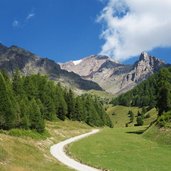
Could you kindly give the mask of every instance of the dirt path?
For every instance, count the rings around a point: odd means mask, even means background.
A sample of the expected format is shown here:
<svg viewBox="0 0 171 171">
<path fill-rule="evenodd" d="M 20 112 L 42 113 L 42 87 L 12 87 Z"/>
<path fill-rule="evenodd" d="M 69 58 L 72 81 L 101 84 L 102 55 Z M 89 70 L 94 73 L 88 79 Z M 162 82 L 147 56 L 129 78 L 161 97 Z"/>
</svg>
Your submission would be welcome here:
<svg viewBox="0 0 171 171">
<path fill-rule="evenodd" d="M 99 129 L 98 129 L 91 131 L 91 132 L 80 135 L 66 140 L 61 142 L 57 144 L 52 146 L 50 150 L 51 154 L 58 160 L 69 167 L 74 169 L 78 171 L 101 171 L 97 169 L 86 165 L 78 162 L 79 161 L 76 161 L 68 156 L 65 152 L 65 146 L 71 143 L 79 140 L 86 137 L 97 133 L 98 131 L 99 133 Z"/>
</svg>

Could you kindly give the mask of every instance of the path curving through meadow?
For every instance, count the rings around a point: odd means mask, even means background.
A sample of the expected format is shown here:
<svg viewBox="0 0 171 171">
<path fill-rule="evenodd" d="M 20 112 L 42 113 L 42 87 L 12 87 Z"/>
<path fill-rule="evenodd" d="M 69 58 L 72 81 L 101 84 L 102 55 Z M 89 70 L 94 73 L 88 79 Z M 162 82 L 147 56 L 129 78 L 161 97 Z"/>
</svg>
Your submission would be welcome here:
<svg viewBox="0 0 171 171">
<path fill-rule="evenodd" d="M 74 169 L 78 171 L 100 171 L 100 170 L 87 165 L 81 163 L 77 161 L 76 161 L 68 156 L 65 152 L 65 147 L 71 143 L 72 143 L 79 140 L 89 136 L 95 134 L 99 132 L 99 129 L 95 129 L 88 133 L 83 134 L 75 137 L 70 138 L 57 144 L 53 145 L 50 149 L 50 153 L 58 160 L 62 163 L 68 166 L 69 167 Z"/>
</svg>

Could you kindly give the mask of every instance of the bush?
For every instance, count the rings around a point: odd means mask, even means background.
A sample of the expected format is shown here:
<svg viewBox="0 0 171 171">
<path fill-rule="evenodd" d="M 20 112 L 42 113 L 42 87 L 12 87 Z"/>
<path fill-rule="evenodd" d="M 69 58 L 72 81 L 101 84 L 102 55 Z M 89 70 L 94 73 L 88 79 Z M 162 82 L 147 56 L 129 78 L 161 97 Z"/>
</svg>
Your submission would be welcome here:
<svg viewBox="0 0 171 171">
<path fill-rule="evenodd" d="M 137 122 L 136 126 L 142 126 L 144 123 L 143 118 L 140 116 L 137 117 Z"/>
<path fill-rule="evenodd" d="M 166 126 L 170 124 L 167 124 L 171 122 L 171 111 L 170 111 L 166 113 L 164 113 L 158 118 L 158 122 L 160 127 L 168 127 Z"/>
<path fill-rule="evenodd" d="M 146 119 L 151 117 L 150 113 L 147 113 L 145 117 Z"/>
<path fill-rule="evenodd" d="M 129 127 L 129 124 L 127 123 L 126 122 L 125 127 Z"/>
</svg>

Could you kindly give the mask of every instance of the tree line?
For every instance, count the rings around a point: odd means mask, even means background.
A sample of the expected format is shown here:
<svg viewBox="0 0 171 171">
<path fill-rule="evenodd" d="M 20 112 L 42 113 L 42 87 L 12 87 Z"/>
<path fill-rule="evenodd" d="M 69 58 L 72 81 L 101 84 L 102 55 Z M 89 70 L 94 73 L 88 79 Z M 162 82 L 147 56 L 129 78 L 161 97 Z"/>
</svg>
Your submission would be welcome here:
<svg viewBox="0 0 171 171">
<path fill-rule="evenodd" d="M 151 108 L 155 107 L 156 103 L 158 84 L 157 82 L 158 78 L 158 74 L 154 74 L 146 80 L 141 83 L 131 90 L 117 97 L 112 99 L 111 103 L 114 105 L 134 106 L 141 107 L 146 106 L 150 106 Z"/>
<path fill-rule="evenodd" d="M 68 90 L 62 87 L 61 85 L 49 80 L 47 76 L 35 75 L 25 76 L 21 76 L 19 70 L 16 70 L 11 79 L 5 71 L 0 71 L 0 129 L 8 130 L 14 128 L 33 129 L 40 133 L 44 131 L 45 127 L 45 120 L 53 121 L 57 119 L 63 120 L 63 121 L 67 118 L 71 120 L 75 120 L 84 122 L 92 126 L 102 126 L 106 125 L 112 127 L 112 123 L 110 119 L 104 110 L 102 105 L 99 100 L 95 97 L 87 94 L 79 96 L 75 95 L 72 90 Z"/>
<path fill-rule="evenodd" d="M 111 102 L 114 105 L 134 106 L 141 107 L 146 107 L 149 109 L 148 110 L 153 108 L 156 107 L 158 111 L 158 123 L 163 126 L 167 124 L 165 123 L 171 122 L 171 67 L 164 67 L 157 73 L 153 75 L 149 78 L 128 92 L 123 94 L 118 97 L 113 99 Z"/>
</svg>

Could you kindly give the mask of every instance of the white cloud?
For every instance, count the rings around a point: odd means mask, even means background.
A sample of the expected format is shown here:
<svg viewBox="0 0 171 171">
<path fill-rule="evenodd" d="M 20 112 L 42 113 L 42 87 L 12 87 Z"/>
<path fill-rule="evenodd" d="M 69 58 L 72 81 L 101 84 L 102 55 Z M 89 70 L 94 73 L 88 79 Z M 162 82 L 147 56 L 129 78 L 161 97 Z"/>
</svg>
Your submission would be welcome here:
<svg viewBox="0 0 171 171">
<path fill-rule="evenodd" d="M 32 12 L 28 14 L 26 18 L 26 20 L 29 20 L 35 16 L 35 14 L 36 13 Z"/>
<path fill-rule="evenodd" d="M 24 19 L 20 20 L 16 20 L 16 19 L 12 22 L 12 26 L 16 28 L 22 29 L 23 28 L 29 23 L 27 22 L 31 22 L 30 21 L 35 15 L 34 11 L 33 10 L 29 13 L 28 14 Z"/>
<path fill-rule="evenodd" d="M 118 61 L 122 61 L 130 58 L 134 56 L 138 55 L 143 51 L 149 51 L 157 47 L 171 47 L 171 0 L 108 0 L 108 2 L 98 18 L 98 22 L 104 24 L 104 29 L 100 36 L 106 41 L 102 47 L 100 54 L 108 55 L 112 57 Z"/>
<path fill-rule="evenodd" d="M 14 27 L 18 27 L 19 25 L 19 21 L 18 20 L 14 20 L 12 23 L 13 28 Z"/>
</svg>

